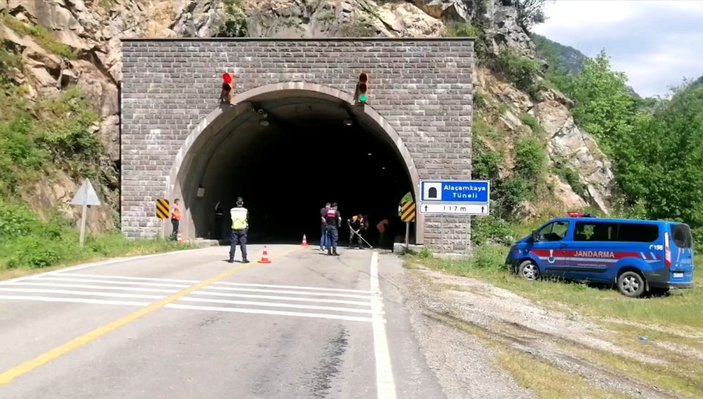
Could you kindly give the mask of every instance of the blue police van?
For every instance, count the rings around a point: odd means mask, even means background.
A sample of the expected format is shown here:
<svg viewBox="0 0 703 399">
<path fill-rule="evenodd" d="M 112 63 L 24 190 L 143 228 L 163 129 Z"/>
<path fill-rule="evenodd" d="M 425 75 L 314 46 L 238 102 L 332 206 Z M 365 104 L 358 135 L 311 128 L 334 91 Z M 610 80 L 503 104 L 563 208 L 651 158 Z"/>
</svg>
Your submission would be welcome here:
<svg viewBox="0 0 703 399">
<path fill-rule="evenodd" d="M 616 284 L 620 293 L 629 297 L 640 297 L 649 292 L 662 292 L 672 288 L 693 288 L 694 256 L 691 230 L 687 224 L 665 221 L 596 218 L 589 215 L 571 214 L 570 217 L 553 219 L 513 245 L 505 261 L 518 275 L 528 280 L 536 280 L 542 277 L 552 276 L 568 280 L 610 284 Z"/>
</svg>

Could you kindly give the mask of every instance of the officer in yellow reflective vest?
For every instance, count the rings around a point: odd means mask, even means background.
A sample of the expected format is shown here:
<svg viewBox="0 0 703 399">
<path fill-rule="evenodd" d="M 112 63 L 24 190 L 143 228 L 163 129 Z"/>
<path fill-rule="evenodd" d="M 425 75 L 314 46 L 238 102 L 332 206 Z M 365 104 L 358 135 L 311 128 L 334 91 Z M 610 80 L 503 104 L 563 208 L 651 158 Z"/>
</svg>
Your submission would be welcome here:
<svg viewBox="0 0 703 399">
<path fill-rule="evenodd" d="M 248 263 L 246 247 L 248 227 L 248 210 L 242 206 L 244 203 L 242 197 L 237 197 L 236 203 L 236 207 L 231 208 L 230 212 L 232 225 L 231 226 L 231 245 L 229 255 L 229 263 L 233 263 L 237 245 L 240 246 L 242 254 L 242 263 Z"/>
</svg>

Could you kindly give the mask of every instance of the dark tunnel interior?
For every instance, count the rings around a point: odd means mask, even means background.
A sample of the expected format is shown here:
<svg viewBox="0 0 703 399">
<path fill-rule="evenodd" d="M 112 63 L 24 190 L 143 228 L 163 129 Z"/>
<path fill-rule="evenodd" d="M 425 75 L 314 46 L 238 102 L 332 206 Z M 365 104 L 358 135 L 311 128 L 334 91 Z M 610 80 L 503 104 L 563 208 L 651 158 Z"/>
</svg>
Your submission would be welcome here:
<svg viewBox="0 0 703 399">
<path fill-rule="evenodd" d="M 249 212 L 249 243 L 301 243 L 304 233 L 310 245 L 318 245 L 321 233 L 320 210 L 326 201 L 337 202 L 343 221 L 339 234 L 339 245 L 347 245 L 349 240 L 348 218 L 357 213 L 368 216 L 369 228 L 364 237 L 376 248 L 378 242 L 377 223 L 385 217 L 390 221 L 389 238 L 404 239 L 405 227 L 398 216 L 398 206 L 402 197 L 413 189 L 405 164 L 387 135 L 353 108 L 346 108 L 337 103 L 306 98 L 285 98 L 266 101 L 254 105 L 251 111 L 228 125 L 222 139 L 212 151 L 203 172 L 200 183 L 206 194 L 195 201 L 199 210 L 193 214 L 197 237 L 220 239 L 223 245 L 229 237 L 229 209 L 234 206 L 236 197 L 241 195 Z M 222 211 L 219 216 L 215 209 L 218 202 Z M 393 240 L 387 238 L 385 247 L 389 248 Z M 411 227 L 411 240 L 414 235 Z"/>
</svg>

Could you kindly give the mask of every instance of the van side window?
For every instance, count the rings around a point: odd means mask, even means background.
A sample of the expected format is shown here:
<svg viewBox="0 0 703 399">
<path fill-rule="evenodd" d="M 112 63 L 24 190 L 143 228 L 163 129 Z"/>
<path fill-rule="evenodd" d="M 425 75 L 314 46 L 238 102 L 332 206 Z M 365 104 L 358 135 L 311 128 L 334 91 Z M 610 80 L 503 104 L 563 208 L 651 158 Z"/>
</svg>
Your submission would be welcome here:
<svg viewBox="0 0 703 399">
<path fill-rule="evenodd" d="M 617 231 L 618 225 L 614 223 L 583 222 L 582 222 L 576 222 L 575 231 L 574 241 L 597 241 L 601 242 L 606 241 L 616 241 Z"/>
<path fill-rule="evenodd" d="M 653 224 L 623 223 L 619 223 L 618 241 L 635 242 L 652 242 L 658 239 L 659 235 L 659 229 L 657 225 Z"/>
<path fill-rule="evenodd" d="M 549 224 L 540 229 L 538 233 L 539 239 L 541 241 L 559 241 L 563 239 L 568 231 L 569 223 L 561 221 L 557 221 Z"/>
</svg>

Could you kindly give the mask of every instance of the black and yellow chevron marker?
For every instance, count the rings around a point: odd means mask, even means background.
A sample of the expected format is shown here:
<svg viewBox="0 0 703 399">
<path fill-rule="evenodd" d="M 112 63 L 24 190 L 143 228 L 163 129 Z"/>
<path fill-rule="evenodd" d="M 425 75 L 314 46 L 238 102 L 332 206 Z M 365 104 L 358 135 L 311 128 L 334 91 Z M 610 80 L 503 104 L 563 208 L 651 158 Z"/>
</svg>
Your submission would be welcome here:
<svg viewBox="0 0 703 399">
<path fill-rule="evenodd" d="M 170 202 L 166 199 L 157 199 L 156 204 L 156 217 L 163 220 L 168 219 L 170 214 L 169 203 Z"/>
<path fill-rule="evenodd" d="M 412 201 L 408 201 L 401 204 L 401 220 L 404 222 L 415 222 L 416 214 L 416 203 Z"/>
</svg>

